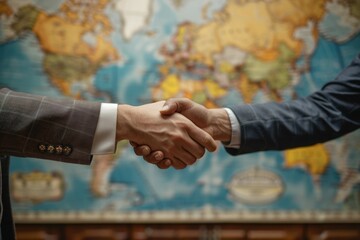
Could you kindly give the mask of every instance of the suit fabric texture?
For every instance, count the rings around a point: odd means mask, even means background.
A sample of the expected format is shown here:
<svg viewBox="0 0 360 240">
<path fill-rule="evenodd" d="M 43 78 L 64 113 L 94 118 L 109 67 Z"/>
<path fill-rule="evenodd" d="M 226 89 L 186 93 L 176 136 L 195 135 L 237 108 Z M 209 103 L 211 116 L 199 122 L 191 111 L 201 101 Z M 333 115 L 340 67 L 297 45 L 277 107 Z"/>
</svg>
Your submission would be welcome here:
<svg viewBox="0 0 360 240">
<path fill-rule="evenodd" d="M 11 211 L 9 187 L 9 156 L 28 157 L 39 158 L 71 163 L 84 164 L 90 164 L 92 159 L 91 150 L 100 111 L 100 103 L 71 100 L 56 100 L 43 96 L 39 96 L 23 93 L 15 92 L 8 89 L 0 89 L 0 142 L 1 178 L 0 191 L 2 200 L 0 213 L 1 215 L 1 227 L 2 239 L 10 240 L 15 238 L 14 228 Z"/>
<path fill-rule="evenodd" d="M 230 107 L 235 114 L 240 124 L 241 138 L 241 144 L 240 149 L 226 149 L 230 154 L 235 155 L 267 150 L 280 150 L 297 147 L 310 145 L 327 141 L 344 135 L 359 128 L 360 124 L 360 53 L 351 63 L 350 65 L 339 74 L 335 80 L 329 82 L 319 91 L 315 92 L 307 97 L 287 102 L 281 103 L 270 102 L 261 104 L 241 105 Z"/>
</svg>

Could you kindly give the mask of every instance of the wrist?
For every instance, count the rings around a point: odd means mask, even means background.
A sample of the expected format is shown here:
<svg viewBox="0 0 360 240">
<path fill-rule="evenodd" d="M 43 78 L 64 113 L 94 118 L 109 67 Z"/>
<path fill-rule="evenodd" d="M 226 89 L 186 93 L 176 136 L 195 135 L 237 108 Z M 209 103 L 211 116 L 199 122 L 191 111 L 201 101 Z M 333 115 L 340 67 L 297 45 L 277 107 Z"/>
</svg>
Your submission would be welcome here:
<svg viewBox="0 0 360 240">
<path fill-rule="evenodd" d="M 212 135 L 215 140 L 218 140 L 223 142 L 227 142 L 231 141 L 231 133 L 232 135 L 231 123 L 228 115 L 225 109 L 219 108 L 217 109 L 210 109 L 210 127 L 212 130 Z"/>
<path fill-rule="evenodd" d="M 130 135 L 131 127 L 131 108 L 133 108 L 129 105 L 121 104 L 123 105 L 118 105 L 117 110 L 117 114 L 116 133 L 116 141 L 120 141 L 122 140 L 129 139 Z"/>
</svg>

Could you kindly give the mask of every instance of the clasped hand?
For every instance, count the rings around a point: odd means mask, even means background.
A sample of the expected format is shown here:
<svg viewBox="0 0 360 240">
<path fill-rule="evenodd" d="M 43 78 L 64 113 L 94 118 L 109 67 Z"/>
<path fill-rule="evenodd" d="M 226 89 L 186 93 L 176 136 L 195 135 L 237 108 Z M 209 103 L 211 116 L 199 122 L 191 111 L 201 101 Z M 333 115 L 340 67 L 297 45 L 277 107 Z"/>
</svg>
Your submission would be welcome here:
<svg viewBox="0 0 360 240">
<path fill-rule="evenodd" d="M 216 142 L 208 132 L 196 126 L 194 122 L 190 120 L 180 113 L 162 114 L 160 112 L 164 105 L 164 101 L 157 102 L 140 106 L 118 105 L 117 127 L 116 140 L 119 141 L 127 138 L 135 147 L 140 146 L 136 152 L 138 154 L 145 149 L 147 151 L 154 150 L 155 152 L 145 159 L 149 162 L 155 164 L 160 168 L 168 168 L 170 165 L 177 169 L 181 169 L 193 163 L 204 155 L 206 149 L 211 152 L 216 150 Z"/>
<path fill-rule="evenodd" d="M 172 166 L 176 169 L 182 169 L 189 165 L 191 165 L 204 155 L 206 149 L 212 152 L 216 150 L 216 144 L 214 140 L 226 141 L 230 141 L 231 135 L 231 127 L 228 115 L 224 109 L 208 109 L 201 105 L 184 98 L 172 99 L 151 104 L 140 106 L 145 111 L 139 111 L 140 114 L 134 113 L 134 121 L 130 121 L 132 124 L 137 126 L 136 132 L 141 132 L 141 129 L 147 129 L 147 132 L 137 135 L 136 139 L 130 139 L 130 143 L 134 148 L 135 155 L 142 156 L 147 162 L 157 165 L 160 169 L 165 169 Z M 147 115 L 151 115 L 150 119 Z"/>
</svg>

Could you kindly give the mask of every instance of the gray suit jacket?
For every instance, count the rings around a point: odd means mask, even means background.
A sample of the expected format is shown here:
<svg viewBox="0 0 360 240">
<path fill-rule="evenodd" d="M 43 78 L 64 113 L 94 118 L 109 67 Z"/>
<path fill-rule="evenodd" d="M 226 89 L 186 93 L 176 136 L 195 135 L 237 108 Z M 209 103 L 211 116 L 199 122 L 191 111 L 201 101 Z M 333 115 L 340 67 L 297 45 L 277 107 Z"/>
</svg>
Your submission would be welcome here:
<svg viewBox="0 0 360 240">
<path fill-rule="evenodd" d="M 84 164 L 90 164 L 92 158 L 91 151 L 94 136 L 99 116 L 100 108 L 100 103 L 70 100 L 54 100 L 47 97 L 15 92 L 5 89 L 0 89 L 0 155 L 1 167 L 0 190 L 2 202 L 2 207 L 0 211 L 2 219 L 1 223 L 2 239 L 15 239 L 14 229 L 12 221 L 8 180 L 9 155 L 24 157 L 29 157 L 47 159 L 65 162 Z"/>
<path fill-rule="evenodd" d="M 241 130 L 241 145 L 240 149 L 226 149 L 229 153 L 235 155 L 267 150 L 280 150 L 297 147 L 310 145 L 327 141 L 344 135 L 359 128 L 360 124 L 360 55 L 358 55 L 345 70 L 340 73 L 336 79 L 327 83 L 322 89 L 305 98 L 283 103 L 270 103 L 246 105 L 238 105 L 231 108 L 239 121 Z"/>
</svg>

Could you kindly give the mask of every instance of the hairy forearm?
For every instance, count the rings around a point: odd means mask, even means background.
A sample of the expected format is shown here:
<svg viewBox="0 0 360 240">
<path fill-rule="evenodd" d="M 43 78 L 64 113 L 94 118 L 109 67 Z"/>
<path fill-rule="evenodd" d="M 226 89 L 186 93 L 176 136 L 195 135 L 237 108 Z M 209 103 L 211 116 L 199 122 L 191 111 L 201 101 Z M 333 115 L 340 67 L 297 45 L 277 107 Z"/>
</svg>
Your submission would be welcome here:
<svg viewBox="0 0 360 240">
<path fill-rule="evenodd" d="M 132 140 L 134 140 L 130 137 L 134 135 L 130 133 L 133 131 L 133 130 L 131 118 L 132 118 L 132 109 L 133 107 L 129 105 L 121 104 L 123 105 L 118 105 L 117 116 L 116 135 L 116 141 L 119 141 L 127 139 Z"/>
<path fill-rule="evenodd" d="M 224 142 L 229 142 L 231 139 L 231 123 L 228 115 L 225 109 L 219 108 L 217 109 L 210 109 L 209 112 L 210 119 L 209 120 L 210 124 L 209 129 L 211 129 L 209 133 L 210 133 L 215 140 L 218 140 Z"/>
</svg>

